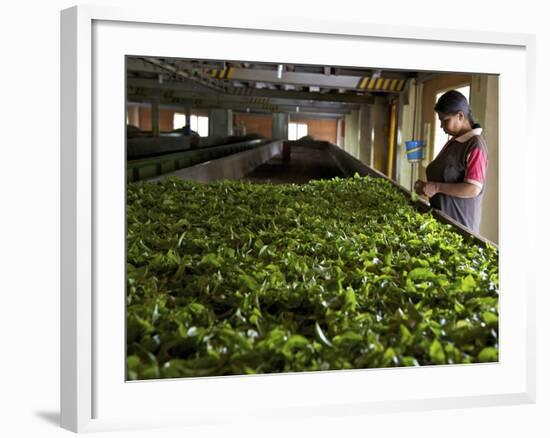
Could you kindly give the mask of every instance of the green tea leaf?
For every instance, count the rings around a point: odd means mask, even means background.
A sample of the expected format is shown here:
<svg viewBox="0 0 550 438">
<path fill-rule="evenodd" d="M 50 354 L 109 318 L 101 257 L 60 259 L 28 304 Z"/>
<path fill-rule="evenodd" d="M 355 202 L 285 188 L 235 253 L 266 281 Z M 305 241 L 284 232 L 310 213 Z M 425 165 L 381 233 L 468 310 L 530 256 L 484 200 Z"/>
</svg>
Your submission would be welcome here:
<svg viewBox="0 0 550 438">
<path fill-rule="evenodd" d="M 436 339 L 434 339 L 430 346 L 429 352 L 430 356 L 430 359 L 435 363 L 440 364 L 445 363 L 446 357 L 445 358 L 445 353 L 440 342 Z"/>
<path fill-rule="evenodd" d="M 418 281 L 427 280 L 431 279 L 435 277 L 435 274 L 428 268 L 416 268 L 414 269 L 408 273 L 408 278 L 414 281 Z"/>
<path fill-rule="evenodd" d="M 243 181 L 222 181 L 206 184 L 172 178 L 156 183 L 131 183 L 127 185 L 126 341 L 128 379 L 170 378 L 269 373 L 477 362 L 498 360 L 499 296 L 498 249 L 461 236 L 450 226 L 438 222 L 430 212 L 418 212 L 413 202 L 384 178 L 356 177 L 312 181 L 306 184 L 254 184 Z"/>
<path fill-rule="evenodd" d="M 492 347 L 485 347 L 479 352 L 478 356 L 478 360 L 481 362 L 494 362 L 498 361 L 498 351 L 496 348 Z"/>
</svg>

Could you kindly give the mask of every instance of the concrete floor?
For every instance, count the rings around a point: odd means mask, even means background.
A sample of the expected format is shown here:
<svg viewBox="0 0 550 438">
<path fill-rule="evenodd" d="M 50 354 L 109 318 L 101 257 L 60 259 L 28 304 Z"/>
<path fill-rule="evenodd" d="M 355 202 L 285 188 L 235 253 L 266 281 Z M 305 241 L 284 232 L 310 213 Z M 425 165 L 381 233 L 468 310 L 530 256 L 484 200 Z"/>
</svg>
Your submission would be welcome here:
<svg viewBox="0 0 550 438">
<path fill-rule="evenodd" d="M 289 183 L 303 184 L 313 179 L 329 179 L 337 176 L 342 177 L 344 176 L 325 147 L 314 145 L 301 145 L 293 144 L 291 148 L 290 161 L 285 164 L 282 159 L 282 155 L 277 155 L 242 178 L 242 180 L 257 183 L 272 183 L 276 184 Z"/>
</svg>

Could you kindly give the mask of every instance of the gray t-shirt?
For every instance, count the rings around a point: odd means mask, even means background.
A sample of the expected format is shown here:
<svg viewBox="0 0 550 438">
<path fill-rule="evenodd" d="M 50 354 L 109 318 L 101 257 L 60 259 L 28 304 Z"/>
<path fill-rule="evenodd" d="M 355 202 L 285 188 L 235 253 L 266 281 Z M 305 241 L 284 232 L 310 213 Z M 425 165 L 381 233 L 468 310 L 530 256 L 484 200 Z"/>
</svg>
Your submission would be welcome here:
<svg viewBox="0 0 550 438">
<path fill-rule="evenodd" d="M 460 137 L 451 139 L 444 147 L 438 155 L 426 168 L 427 180 L 432 182 L 455 183 L 464 182 L 468 165 L 468 160 L 472 152 L 477 148 L 481 149 L 485 157 L 487 157 L 487 148 L 484 139 L 480 136 L 481 130 L 475 129 Z M 484 191 L 484 183 L 478 196 L 471 198 L 460 198 L 438 193 L 430 198 L 430 207 L 441 210 L 449 216 L 478 234 L 481 218 L 481 207 Z"/>
</svg>

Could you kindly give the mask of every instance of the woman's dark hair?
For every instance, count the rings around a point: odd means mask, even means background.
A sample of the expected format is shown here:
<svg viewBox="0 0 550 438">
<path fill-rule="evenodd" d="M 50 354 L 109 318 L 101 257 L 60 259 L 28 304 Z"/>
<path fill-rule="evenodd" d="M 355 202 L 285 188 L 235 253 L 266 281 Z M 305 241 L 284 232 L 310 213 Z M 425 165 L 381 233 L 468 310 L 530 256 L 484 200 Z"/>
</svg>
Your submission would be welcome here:
<svg viewBox="0 0 550 438">
<path fill-rule="evenodd" d="M 468 119 L 472 128 L 473 129 L 481 127 L 474 119 L 468 102 L 464 95 L 455 90 L 450 90 L 443 94 L 438 100 L 434 108 L 435 111 L 448 115 L 454 115 L 461 111 Z"/>
</svg>

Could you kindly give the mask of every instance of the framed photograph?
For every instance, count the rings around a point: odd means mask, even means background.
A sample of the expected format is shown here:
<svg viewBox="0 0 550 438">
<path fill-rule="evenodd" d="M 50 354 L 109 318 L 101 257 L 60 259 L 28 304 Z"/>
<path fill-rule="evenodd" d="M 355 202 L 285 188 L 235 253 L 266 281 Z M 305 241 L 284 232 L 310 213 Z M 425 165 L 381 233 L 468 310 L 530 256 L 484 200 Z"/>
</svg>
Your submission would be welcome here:
<svg viewBox="0 0 550 438">
<path fill-rule="evenodd" d="M 61 425 L 75 432 L 209 424 L 280 417 L 307 418 L 318 416 L 531 403 L 535 401 L 533 269 L 527 258 L 535 243 L 535 218 L 528 213 L 536 178 L 526 159 L 536 149 L 531 127 L 534 102 L 534 36 L 526 35 L 342 23 L 243 18 L 229 22 L 156 10 L 143 11 L 77 6 L 61 12 L 62 96 L 61 218 L 62 222 Z M 427 204 L 411 199 L 415 179 L 425 180 L 428 164 L 443 153 L 440 124 L 451 139 L 465 144 L 473 138 L 456 135 L 444 109 L 435 113 L 432 106 L 450 90 L 459 90 L 473 116 L 467 123 L 473 133 L 476 121 L 485 127 L 489 159 L 483 219 L 473 227 L 444 212 L 437 216 L 432 234 L 462 236 L 425 246 L 426 235 L 409 233 L 385 214 L 399 201 L 400 221 L 416 221 L 412 206 L 427 210 Z M 317 178 L 301 168 L 294 185 L 279 185 L 281 180 L 252 172 L 270 160 L 287 167 L 301 155 L 317 158 L 320 149 L 329 152 L 335 170 Z M 363 212 L 358 194 L 371 211 L 384 207 L 379 226 L 355 233 L 351 226 Z M 251 223 L 261 215 L 273 226 L 255 235 Z M 308 231 L 275 239 L 271 230 L 288 228 Z M 354 203 L 341 201 L 343 180 L 355 194 Z M 440 255 L 453 245 L 456 256 L 446 258 Z M 338 230 L 344 230 L 340 247 L 334 244 Z M 431 306 L 420 296 L 431 292 Z M 382 107 L 377 123 L 370 116 Z M 368 250 L 377 235 L 377 250 Z M 319 223 L 332 220 L 334 229 Z M 361 282 L 369 276 L 378 283 Z"/>
</svg>

